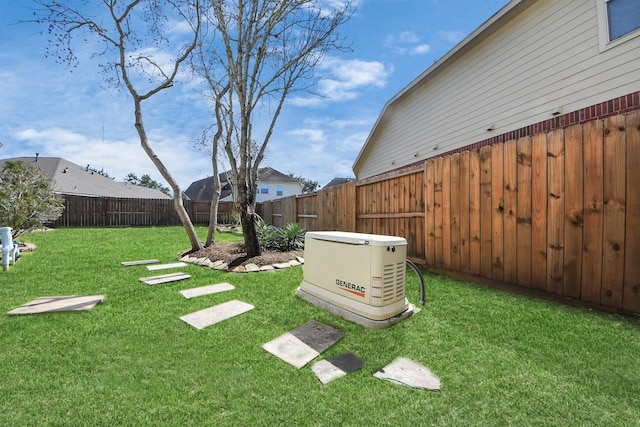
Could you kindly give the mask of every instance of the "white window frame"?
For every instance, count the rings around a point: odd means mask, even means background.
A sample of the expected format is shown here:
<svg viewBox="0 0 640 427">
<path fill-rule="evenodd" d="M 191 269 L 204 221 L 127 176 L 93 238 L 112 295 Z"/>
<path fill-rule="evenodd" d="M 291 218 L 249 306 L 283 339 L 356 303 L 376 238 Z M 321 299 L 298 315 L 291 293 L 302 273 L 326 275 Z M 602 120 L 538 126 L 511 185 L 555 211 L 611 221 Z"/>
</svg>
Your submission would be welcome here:
<svg viewBox="0 0 640 427">
<path fill-rule="evenodd" d="M 260 194 L 269 194 L 269 188 L 268 184 L 260 184 L 259 190 L 260 188 Z M 267 191 L 264 191 L 265 190 Z"/>
<path fill-rule="evenodd" d="M 609 33 L 610 35 L 607 13 L 607 3 L 611 0 L 596 0 L 598 26 L 599 44 L 599 50 L 602 52 L 624 43 L 629 40 L 634 38 L 640 36 L 640 28 L 633 31 L 623 36 L 611 41 L 609 39 Z"/>
<path fill-rule="evenodd" d="M 284 195 L 284 189 L 283 185 L 277 185 L 276 188 L 276 196 L 280 196 L 280 197 Z"/>
</svg>

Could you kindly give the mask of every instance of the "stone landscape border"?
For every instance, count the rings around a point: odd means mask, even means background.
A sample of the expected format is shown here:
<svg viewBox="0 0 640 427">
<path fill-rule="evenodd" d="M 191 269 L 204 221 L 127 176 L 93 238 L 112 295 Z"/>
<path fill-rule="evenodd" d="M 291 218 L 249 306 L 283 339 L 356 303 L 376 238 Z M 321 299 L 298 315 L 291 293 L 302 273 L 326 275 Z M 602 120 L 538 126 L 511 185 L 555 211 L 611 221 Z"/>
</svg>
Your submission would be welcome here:
<svg viewBox="0 0 640 427">
<path fill-rule="evenodd" d="M 253 263 L 242 265 L 229 269 L 229 265 L 225 262 L 221 260 L 213 261 L 206 257 L 199 258 L 186 255 L 178 259 L 181 261 L 187 263 L 204 266 L 212 269 L 237 273 L 266 272 L 279 270 L 304 264 L 304 258 L 298 256 L 293 260 L 283 263 L 277 263 L 269 265 L 259 266 Z"/>
</svg>

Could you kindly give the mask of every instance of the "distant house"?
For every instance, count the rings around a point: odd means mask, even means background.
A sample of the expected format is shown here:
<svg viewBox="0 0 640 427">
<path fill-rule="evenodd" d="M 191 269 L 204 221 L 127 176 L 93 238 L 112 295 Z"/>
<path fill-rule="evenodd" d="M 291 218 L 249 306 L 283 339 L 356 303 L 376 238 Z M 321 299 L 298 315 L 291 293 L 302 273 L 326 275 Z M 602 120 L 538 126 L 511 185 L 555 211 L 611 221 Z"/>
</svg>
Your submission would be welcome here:
<svg viewBox="0 0 640 427">
<path fill-rule="evenodd" d="M 341 178 L 337 177 L 332 179 L 329 183 L 324 186 L 323 188 L 327 188 L 344 184 L 350 182 L 354 181 L 354 178 Z"/>
<path fill-rule="evenodd" d="M 358 181 L 422 162 L 427 159 L 562 128 L 640 109 L 640 14 L 637 0 L 512 0 L 387 102 L 352 166 Z"/>
<path fill-rule="evenodd" d="M 297 195 L 302 193 L 303 186 L 301 182 L 270 167 L 267 167 L 258 169 L 258 193 L 255 201 L 260 202 L 276 199 L 293 195 Z M 211 201 L 213 193 L 213 177 L 209 177 L 193 182 L 184 192 L 189 199 L 196 201 Z M 232 186 L 227 172 L 219 173 L 221 184 L 221 194 L 220 201 L 232 201 Z"/>
<path fill-rule="evenodd" d="M 95 197 L 126 198 L 157 199 L 170 199 L 171 197 L 158 190 L 116 181 L 95 172 L 88 167 L 83 167 L 58 157 L 19 157 L 0 160 L 0 170 L 6 161 L 18 161 L 30 166 L 36 167 L 43 171 L 45 175 L 52 179 L 54 183 L 54 191 L 61 195 L 73 195 Z"/>
</svg>

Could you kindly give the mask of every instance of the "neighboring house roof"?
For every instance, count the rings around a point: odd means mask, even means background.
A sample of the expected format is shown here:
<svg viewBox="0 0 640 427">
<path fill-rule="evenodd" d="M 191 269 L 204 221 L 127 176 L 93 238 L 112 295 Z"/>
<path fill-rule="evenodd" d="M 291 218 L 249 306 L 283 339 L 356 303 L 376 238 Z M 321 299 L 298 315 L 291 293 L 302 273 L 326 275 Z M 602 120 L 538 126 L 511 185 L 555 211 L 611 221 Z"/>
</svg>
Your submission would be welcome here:
<svg viewBox="0 0 640 427">
<path fill-rule="evenodd" d="M 172 198 L 158 190 L 113 180 L 93 171 L 87 167 L 83 167 L 58 157 L 19 157 L 0 160 L 0 169 L 8 161 L 18 161 L 30 166 L 37 167 L 48 177 L 54 181 L 54 191 L 59 194 L 98 197 L 131 198 L 160 199 L 167 199 Z"/>
<path fill-rule="evenodd" d="M 350 182 L 354 181 L 354 179 L 352 178 L 339 178 L 337 177 L 332 179 L 332 180 L 322 188 L 326 188 L 341 185 Z"/>
<path fill-rule="evenodd" d="M 300 184 L 300 182 L 295 178 L 288 175 L 282 173 L 270 167 L 266 167 L 258 169 L 258 181 L 262 183 L 269 183 L 273 182 L 284 183 L 293 183 Z"/>
<path fill-rule="evenodd" d="M 184 192 L 187 197 L 195 201 L 208 201 L 212 200 L 213 192 L 213 177 L 207 177 L 193 182 Z M 284 174 L 270 167 L 258 168 L 258 183 L 285 183 L 298 184 L 302 189 L 302 184 L 296 179 L 290 176 Z M 224 172 L 219 174 L 221 185 L 221 193 L 220 200 L 227 198 L 231 195 L 231 184 L 228 178 L 230 172 Z"/>
<path fill-rule="evenodd" d="M 209 201 L 212 199 L 213 191 L 213 177 L 207 177 L 193 182 L 183 193 L 190 199 L 196 201 Z M 219 174 L 221 185 L 221 194 L 220 198 L 223 199 L 231 194 L 231 185 L 227 179 L 226 173 Z"/>
</svg>

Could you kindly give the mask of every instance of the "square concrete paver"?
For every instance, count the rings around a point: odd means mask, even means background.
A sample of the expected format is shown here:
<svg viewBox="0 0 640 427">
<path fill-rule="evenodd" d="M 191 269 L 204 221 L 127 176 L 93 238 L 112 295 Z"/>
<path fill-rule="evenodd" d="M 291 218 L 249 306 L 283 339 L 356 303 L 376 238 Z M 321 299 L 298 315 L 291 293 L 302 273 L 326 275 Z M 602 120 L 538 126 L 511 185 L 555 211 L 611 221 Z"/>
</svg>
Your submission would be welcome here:
<svg viewBox="0 0 640 427">
<path fill-rule="evenodd" d="M 188 299 L 201 296 L 218 293 L 226 291 L 235 289 L 235 287 L 228 283 L 220 283 L 201 287 L 188 289 L 180 291 L 183 296 Z"/>
<path fill-rule="evenodd" d="M 94 295 L 90 296 L 61 296 L 41 297 L 31 301 L 7 313 L 11 315 L 47 313 L 55 312 L 70 311 L 87 310 L 91 309 L 104 300 L 104 295 Z"/>
<path fill-rule="evenodd" d="M 374 377 L 387 380 L 411 387 L 416 388 L 421 388 L 431 390 L 440 390 L 440 379 L 432 373 L 428 368 L 414 361 L 402 357 L 398 357 L 391 363 L 378 371 L 374 373 Z"/>
<path fill-rule="evenodd" d="M 331 381 L 361 369 L 364 365 L 363 361 L 358 358 L 354 353 L 346 353 L 314 363 L 311 368 L 323 385 Z"/>
<path fill-rule="evenodd" d="M 253 305 L 237 300 L 234 300 L 185 315 L 180 317 L 180 319 L 199 330 L 235 316 L 242 314 L 253 309 Z"/>
<path fill-rule="evenodd" d="M 263 345 L 263 349 L 295 367 L 300 369 L 328 348 L 337 342 L 344 336 L 344 332 L 338 330 L 316 321 L 311 321 Z"/>
<path fill-rule="evenodd" d="M 160 261 L 156 259 L 150 259 L 148 260 L 126 261 L 121 263 L 124 266 L 131 266 L 142 265 L 159 263 Z"/>
<path fill-rule="evenodd" d="M 183 273 L 179 272 L 175 273 L 157 276 L 148 277 L 144 278 L 140 278 L 139 280 L 149 285 L 153 285 L 172 282 L 187 279 L 191 277 L 190 275 Z"/>
<path fill-rule="evenodd" d="M 148 271 L 153 271 L 165 269 L 177 268 L 186 266 L 187 264 L 183 262 L 179 262 L 175 263 L 163 264 L 151 265 L 147 266 Z"/>
</svg>

